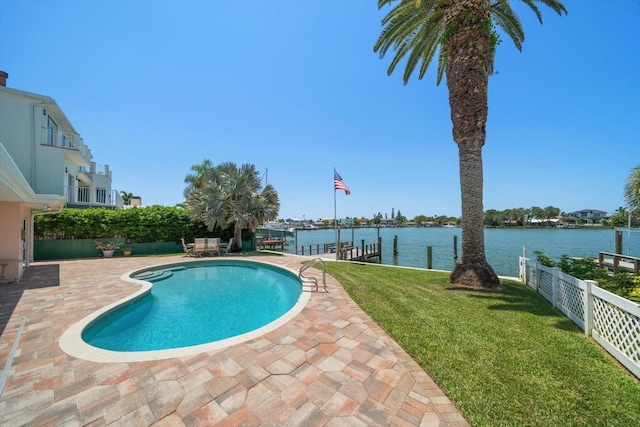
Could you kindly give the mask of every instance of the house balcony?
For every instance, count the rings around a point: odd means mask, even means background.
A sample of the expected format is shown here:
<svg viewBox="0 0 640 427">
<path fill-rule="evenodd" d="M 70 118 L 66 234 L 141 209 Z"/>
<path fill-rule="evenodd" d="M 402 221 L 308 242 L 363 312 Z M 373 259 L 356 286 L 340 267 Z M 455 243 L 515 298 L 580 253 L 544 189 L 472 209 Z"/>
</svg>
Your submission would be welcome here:
<svg viewBox="0 0 640 427">
<path fill-rule="evenodd" d="M 65 155 L 74 163 L 80 166 L 89 167 L 91 163 L 92 156 L 90 150 L 84 143 L 81 137 L 77 134 L 55 131 L 50 129 L 44 131 L 42 134 L 42 138 L 41 145 L 55 147 L 65 149 Z"/>
<path fill-rule="evenodd" d="M 98 208 L 100 207 L 112 209 L 121 208 L 124 206 L 124 202 L 118 191 L 100 187 L 92 186 L 65 186 L 65 190 L 66 206 L 72 208 Z"/>
</svg>

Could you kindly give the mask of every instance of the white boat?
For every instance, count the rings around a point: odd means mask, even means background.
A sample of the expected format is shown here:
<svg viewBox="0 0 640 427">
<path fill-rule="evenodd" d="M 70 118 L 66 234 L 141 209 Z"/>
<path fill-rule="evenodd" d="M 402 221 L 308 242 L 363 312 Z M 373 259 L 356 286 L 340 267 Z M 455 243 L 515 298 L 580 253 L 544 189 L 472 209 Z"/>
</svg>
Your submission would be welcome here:
<svg viewBox="0 0 640 427">
<path fill-rule="evenodd" d="M 290 227 L 286 224 L 276 223 L 267 223 L 256 228 L 256 233 L 266 238 L 276 238 L 293 237 L 295 234 L 295 228 Z"/>
</svg>

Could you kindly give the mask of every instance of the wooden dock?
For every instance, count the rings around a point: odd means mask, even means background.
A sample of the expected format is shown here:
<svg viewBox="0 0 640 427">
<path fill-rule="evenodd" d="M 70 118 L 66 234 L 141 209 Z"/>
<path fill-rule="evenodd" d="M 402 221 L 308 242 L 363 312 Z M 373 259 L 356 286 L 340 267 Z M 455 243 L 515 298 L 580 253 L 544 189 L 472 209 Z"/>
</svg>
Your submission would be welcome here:
<svg viewBox="0 0 640 427">
<path fill-rule="evenodd" d="M 635 274 L 639 274 L 640 268 L 640 258 L 621 254 L 606 252 L 599 252 L 598 261 L 599 268 L 605 268 L 614 272 L 623 271 L 632 272 Z"/>
<path fill-rule="evenodd" d="M 340 242 L 338 246 L 335 242 L 296 247 L 296 254 L 301 255 L 310 255 L 335 254 L 338 252 L 336 256 L 337 260 L 358 261 L 369 261 L 376 258 L 378 262 L 382 262 L 381 243 L 381 238 L 378 238 L 378 243 L 367 244 L 362 240 L 360 246 L 355 246 L 353 242 Z"/>
<path fill-rule="evenodd" d="M 288 244 L 289 243 L 284 240 L 276 239 L 269 239 L 265 240 L 262 240 L 257 243 L 258 249 L 265 249 L 274 250 L 278 248 L 279 248 L 284 251 L 284 247 L 288 245 Z"/>
<path fill-rule="evenodd" d="M 368 261 L 372 259 L 377 259 L 380 263 L 382 258 L 381 253 L 381 243 L 380 238 L 378 243 L 366 244 L 362 241 L 360 246 L 352 247 L 346 247 L 341 250 L 339 258 L 340 260 L 357 261 Z"/>
</svg>

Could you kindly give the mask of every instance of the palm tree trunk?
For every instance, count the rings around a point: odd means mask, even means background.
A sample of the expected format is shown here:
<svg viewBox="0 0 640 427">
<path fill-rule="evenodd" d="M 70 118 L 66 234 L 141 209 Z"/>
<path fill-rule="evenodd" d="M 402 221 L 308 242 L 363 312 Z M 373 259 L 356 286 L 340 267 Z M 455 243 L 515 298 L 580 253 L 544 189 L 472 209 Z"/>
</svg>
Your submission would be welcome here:
<svg viewBox="0 0 640 427">
<path fill-rule="evenodd" d="M 237 221 L 234 225 L 234 235 L 232 245 L 230 249 L 231 252 L 241 252 L 242 250 L 242 226 L 238 224 L 238 222 Z"/>
<path fill-rule="evenodd" d="M 444 17 L 445 32 L 448 36 L 442 45 L 448 55 L 446 74 L 453 129 L 453 137 L 459 148 L 459 157 L 462 217 L 462 252 L 461 261 L 457 263 L 450 276 L 451 283 L 473 286 L 494 287 L 499 285 L 498 277 L 486 261 L 484 242 L 483 182 L 482 148 L 486 138 L 485 126 L 488 112 L 488 77 L 493 67 L 492 38 L 489 14 L 490 0 L 459 0 L 451 3 Z"/>
</svg>

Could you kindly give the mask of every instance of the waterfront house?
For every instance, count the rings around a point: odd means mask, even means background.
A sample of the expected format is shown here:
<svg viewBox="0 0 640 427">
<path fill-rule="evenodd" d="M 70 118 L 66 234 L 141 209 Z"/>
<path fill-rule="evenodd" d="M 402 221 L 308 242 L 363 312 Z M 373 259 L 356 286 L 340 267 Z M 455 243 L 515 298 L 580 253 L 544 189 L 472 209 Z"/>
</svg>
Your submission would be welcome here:
<svg viewBox="0 0 640 427">
<path fill-rule="evenodd" d="M 0 71 L 0 263 L 4 274 L 0 282 L 18 280 L 33 258 L 33 220 L 35 216 L 56 213 L 66 206 L 75 208 L 94 207 L 114 208 L 123 206 L 123 201 L 119 193 L 111 188 L 112 175 L 107 165 L 99 169 L 92 159 L 91 152 L 55 100 L 49 97 L 6 87 L 8 73 Z"/>
<path fill-rule="evenodd" d="M 607 212 L 595 209 L 584 209 L 578 211 L 570 212 L 568 215 L 569 217 L 578 219 L 588 224 L 600 223 L 604 219 L 609 219 Z"/>
<path fill-rule="evenodd" d="M 350 228 L 354 227 L 354 219 L 352 218 L 346 217 L 348 218 L 343 218 L 339 220 L 340 224 L 341 227 Z"/>
<path fill-rule="evenodd" d="M 394 218 L 380 218 L 380 223 L 378 224 L 382 227 L 395 227 L 396 225 L 396 219 Z"/>
</svg>

